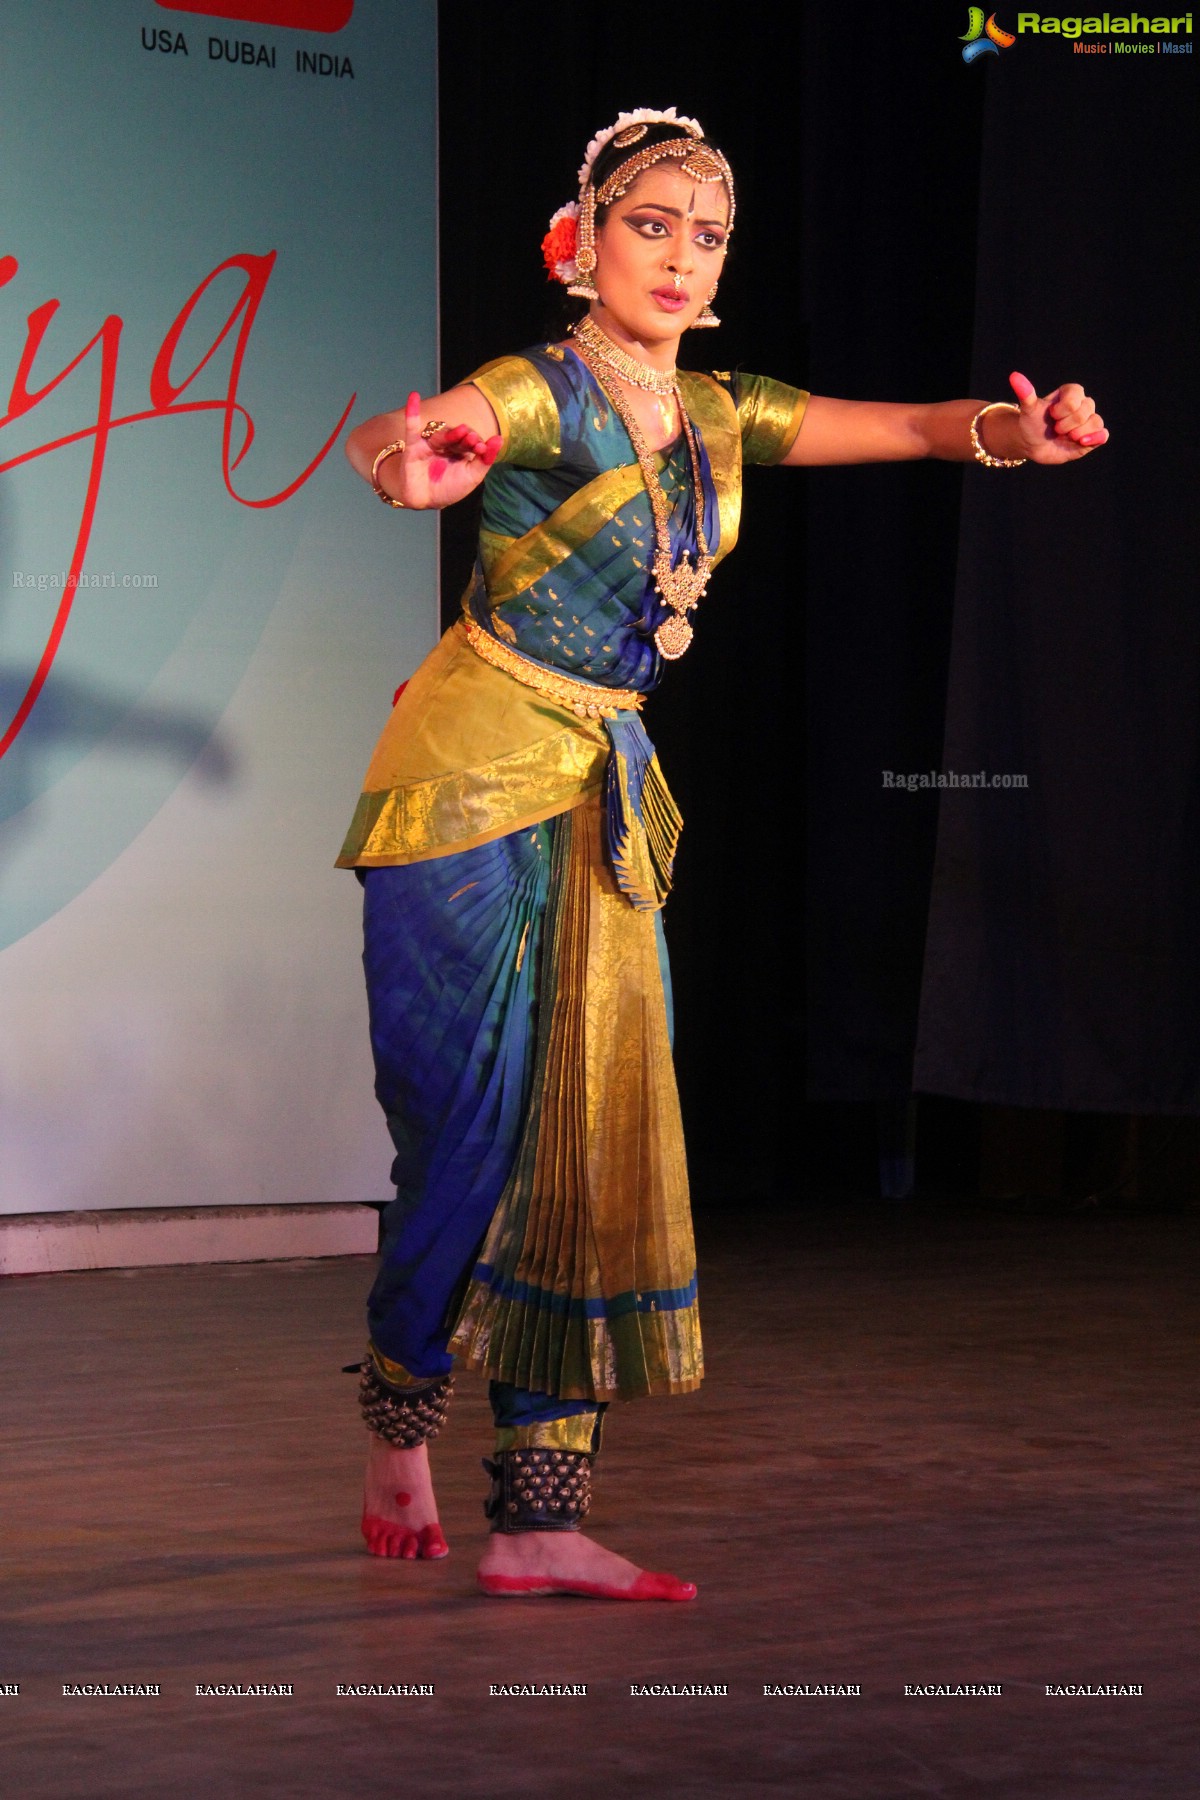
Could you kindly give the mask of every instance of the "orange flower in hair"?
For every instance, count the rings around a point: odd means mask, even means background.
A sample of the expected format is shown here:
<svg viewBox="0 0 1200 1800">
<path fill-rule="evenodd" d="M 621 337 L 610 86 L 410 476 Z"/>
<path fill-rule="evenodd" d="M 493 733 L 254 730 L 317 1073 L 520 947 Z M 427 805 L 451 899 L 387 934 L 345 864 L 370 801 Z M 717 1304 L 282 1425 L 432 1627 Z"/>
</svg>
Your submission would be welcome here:
<svg viewBox="0 0 1200 1800">
<path fill-rule="evenodd" d="M 557 210 L 551 219 L 550 228 L 542 241 L 542 255 L 549 279 L 567 283 L 576 279 L 576 266 L 577 222 L 579 211 L 578 203 L 573 202 Z"/>
</svg>

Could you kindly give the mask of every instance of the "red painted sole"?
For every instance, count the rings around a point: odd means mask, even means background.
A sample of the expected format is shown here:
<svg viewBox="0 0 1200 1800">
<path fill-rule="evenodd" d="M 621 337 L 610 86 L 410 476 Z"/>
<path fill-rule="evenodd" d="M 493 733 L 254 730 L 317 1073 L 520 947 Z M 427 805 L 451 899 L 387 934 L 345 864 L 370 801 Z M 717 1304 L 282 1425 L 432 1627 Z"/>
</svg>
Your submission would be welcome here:
<svg viewBox="0 0 1200 1800">
<path fill-rule="evenodd" d="M 629 1588 L 620 1588 L 607 1584 L 584 1581 L 565 1581 L 533 1576 L 477 1575 L 477 1581 L 482 1592 L 491 1596 L 516 1596 L 565 1595 L 625 1601 L 687 1601 L 696 1598 L 696 1584 L 679 1580 L 672 1575 L 643 1571 Z"/>
</svg>

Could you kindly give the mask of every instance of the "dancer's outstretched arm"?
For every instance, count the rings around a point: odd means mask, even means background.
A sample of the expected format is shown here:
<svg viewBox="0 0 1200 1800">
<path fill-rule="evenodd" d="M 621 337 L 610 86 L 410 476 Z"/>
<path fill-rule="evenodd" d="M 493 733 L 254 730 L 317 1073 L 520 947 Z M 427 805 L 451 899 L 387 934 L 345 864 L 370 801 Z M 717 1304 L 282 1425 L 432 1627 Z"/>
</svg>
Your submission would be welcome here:
<svg viewBox="0 0 1200 1800">
<path fill-rule="evenodd" d="M 924 404 L 852 401 L 814 395 L 810 398 L 798 437 L 783 462 L 793 467 L 936 458 L 969 462 L 975 455 L 969 426 L 987 402 L 971 398 Z M 1109 434 L 1090 397 L 1079 383 L 1063 383 L 1040 396 L 1025 375 L 1015 372 L 1009 378 L 1017 402 L 985 414 L 977 429 L 983 449 L 997 459 L 1024 459 L 1048 466 L 1079 460 L 1108 441 Z"/>
</svg>

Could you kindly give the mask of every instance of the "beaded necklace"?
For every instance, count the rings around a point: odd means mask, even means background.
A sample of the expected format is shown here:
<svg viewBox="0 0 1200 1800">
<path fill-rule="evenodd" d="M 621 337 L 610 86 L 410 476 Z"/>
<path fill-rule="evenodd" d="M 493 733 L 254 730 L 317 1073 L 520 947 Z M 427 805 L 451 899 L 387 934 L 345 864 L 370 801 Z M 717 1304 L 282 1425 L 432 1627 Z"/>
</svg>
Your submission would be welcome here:
<svg viewBox="0 0 1200 1800">
<path fill-rule="evenodd" d="M 686 616 L 704 594 L 713 564 L 704 529 L 705 499 L 698 444 L 679 389 L 677 371 L 672 371 L 668 390 L 675 395 L 689 454 L 693 489 L 698 556 L 694 563 L 684 551 L 674 569 L 671 564 L 670 508 L 651 453 L 626 397 L 610 379 L 609 370 L 621 373 L 612 357 L 595 347 L 595 336 L 620 356 L 625 355 L 587 318 L 574 331 L 575 348 L 624 425 L 643 476 L 654 519 L 656 547 L 652 571 L 654 587 L 672 613 L 655 631 L 654 640 L 664 660 L 675 660 L 682 656 L 692 642 L 693 628 Z"/>
<path fill-rule="evenodd" d="M 573 337 L 576 344 L 581 344 L 597 359 L 621 379 L 639 388 L 661 396 L 675 394 L 677 382 L 677 370 L 674 366 L 667 372 L 649 366 L 622 349 L 597 326 L 590 316 L 585 316 L 574 328 Z"/>
</svg>

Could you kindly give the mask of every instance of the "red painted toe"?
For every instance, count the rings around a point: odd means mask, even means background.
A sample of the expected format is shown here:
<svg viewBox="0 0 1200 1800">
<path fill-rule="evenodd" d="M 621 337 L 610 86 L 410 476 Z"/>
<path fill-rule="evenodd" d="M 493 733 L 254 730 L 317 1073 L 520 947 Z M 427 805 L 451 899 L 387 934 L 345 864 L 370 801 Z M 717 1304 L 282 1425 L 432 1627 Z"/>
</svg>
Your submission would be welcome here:
<svg viewBox="0 0 1200 1800">
<path fill-rule="evenodd" d="M 376 1515 L 370 1515 L 364 1512 L 361 1523 L 362 1534 L 371 1554 L 385 1557 L 395 1553 L 392 1546 L 396 1533 L 396 1526 Z"/>
<path fill-rule="evenodd" d="M 370 1554 L 389 1558 L 437 1560 L 449 1555 L 449 1547 L 439 1524 L 435 1522 L 415 1531 L 397 1522 L 364 1512 L 360 1526 Z"/>
<path fill-rule="evenodd" d="M 433 1523 L 423 1528 L 419 1535 L 419 1553 L 422 1558 L 428 1560 L 436 1560 L 446 1557 L 449 1553 L 449 1546 L 438 1523 Z"/>
<path fill-rule="evenodd" d="M 684 1601 L 694 1599 L 698 1593 L 695 1583 L 683 1581 L 670 1574 L 643 1571 L 638 1577 L 628 1595 L 631 1599 L 648 1600 Z"/>
</svg>

